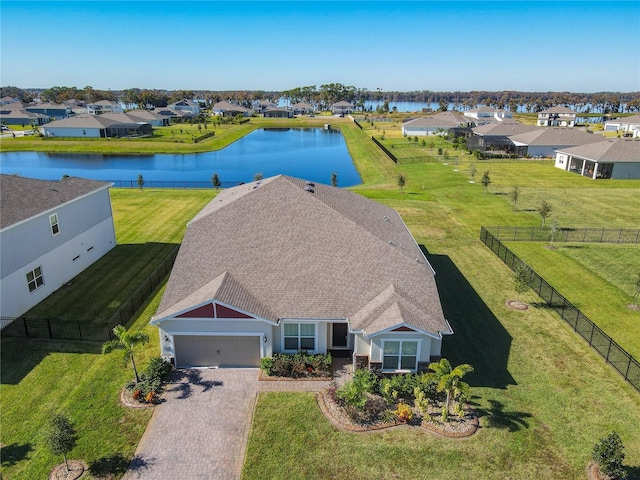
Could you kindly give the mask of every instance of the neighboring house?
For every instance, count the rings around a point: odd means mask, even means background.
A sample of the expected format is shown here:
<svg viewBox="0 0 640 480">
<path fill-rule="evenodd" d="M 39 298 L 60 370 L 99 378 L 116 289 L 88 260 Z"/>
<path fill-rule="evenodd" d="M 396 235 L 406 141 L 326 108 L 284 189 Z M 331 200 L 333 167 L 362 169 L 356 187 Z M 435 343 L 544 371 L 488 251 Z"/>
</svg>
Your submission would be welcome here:
<svg viewBox="0 0 640 480">
<path fill-rule="evenodd" d="M 300 351 L 349 355 L 359 364 L 389 372 L 421 370 L 441 355 L 442 336 L 454 333 L 444 316 L 432 268 L 396 211 L 350 191 L 281 175 L 224 190 L 190 221 L 158 310 L 151 323 L 159 328 L 161 355 L 180 366 L 225 366 L 258 367 L 262 358 L 279 352 L 292 353 Z"/>
<path fill-rule="evenodd" d="M 576 118 L 576 112 L 568 107 L 564 106 L 556 106 L 542 111 L 538 113 L 537 126 L 542 127 L 574 127 Z"/>
<path fill-rule="evenodd" d="M 0 106 L 2 106 L 17 102 L 19 102 L 19 100 L 15 98 L 9 96 L 5 96 L 1 98 L 0 99 Z"/>
<path fill-rule="evenodd" d="M 222 101 L 214 104 L 212 108 L 212 114 L 219 116 L 233 117 L 237 115 L 242 115 L 245 117 L 250 117 L 254 112 L 253 110 L 237 105 L 231 103 L 227 101 Z"/>
<path fill-rule="evenodd" d="M 555 167 L 595 179 L 640 179 L 640 140 L 620 139 L 612 139 L 581 146 L 558 150 L 556 156 Z"/>
<path fill-rule="evenodd" d="M 191 117 L 191 114 L 189 112 L 185 111 L 174 110 L 174 109 L 167 107 L 155 107 L 152 113 L 160 115 L 164 118 L 169 122 L 174 121 L 180 121 Z"/>
<path fill-rule="evenodd" d="M 306 115 L 314 113 L 315 109 L 314 108 L 311 104 L 304 102 L 298 102 L 291 106 L 294 115 Z"/>
<path fill-rule="evenodd" d="M 279 108 L 269 108 L 263 111 L 263 116 L 266 118 L 293 118 L 293 112 L 291 109 L 283 108 Z"/>
<path fill-rule="evenodd" d="M 71 177 L 56 181 L 41 180 L 9 175 L 0 175 L 0 241 L 2 245 L 0 252 L 0 316 L 5 317 L 19 317 L 68 282 L 114 247 L 116 242 L 109 192 L 110 183 Z"/>
<path fill-rule="evenodd" d="M 4 125 L 20 125 L 24 127 L 32 125 L 40 126 L 48 122 L 50 117 L 41 114 L 29 112 L 25 110 L 4 110 L 4 108 L 0 106 L 0 122 Z"/>
<path fill-rule="evenodd" d="M 604 125 L 604 131 L 616 131 L 620 132 L 624 134 L 631 134 L 630 136 L 636 137 L 640 137 L 640 115 L 635 115 L 629 116 L 606 121 Z"/>
<path fill-rule="evenodd" d="M 33 113 L 37 113 L 51 117 L 57 120 L 62 119 L 66 119 L 71 115 L 72 111 L 70 106 L 61 104 L 44 103 L 35 104 L 26 106 L 25 109 L 26 110 Z"/>
<path fill-rule="evenodd" d="M 517 154 L 522 156 L 556 158 L 555 157 L 558 150 L 570 147 L 600 142 L 604 139 L 602 136 L 585 132 L 571 128 L 549 128 L 545 129 L 540 129 L 515 135 L 509 137 L 515 146 Z"/>
<path fill-rule="evenodd" d="M 84 114 L 61 120 L 56 120 L 41 127 L 42 133 L 46 136 L 88 138 L 129 137 L 152 135 L 152 129 L 151 125 L 147 123 L 139 123 L 129 117 L 124 117 L 120 120 L 114 120 L 110 119 L 104 115 L 94 115 Z"/>
<path fill-rule="evenodd" d="M 139 121 L 148 123 L 154 127 L 167 126 L 170 124 L 170 117 L 164 116 L 158 113 L 153 112 L 142 109 L 135 109 L 127 112 L 128 116 L 135 118 Z"/>
<path fill-rule="evenodd" d="M 347 114 L 351 113 L 354 109 L 354 106 L 349 102 L 345 101 L 341 101 L 333 104 L 331 109 L 333 114 Z"/>
<path fill-rule="evenodd" d="M 71 100 L 64 101 L 63 104 L 69 106 L 72 114 L 84 114 L 88 113 L 87 103 L 83 100 L 73 99 L 69 99 Z"/>
<path fill-rule="evenodd" d="M 265 111 L 279 108 L 278 105 L 270 101 L 264 100 L 260 100 L 254 104 L 254 108 L 257 113 L 262 113 L 264 115 Z"/>
<path fill-rule="evenodd" d="M 425 136 L 442 134 L 446 134 L 450 129 L 459 128 L 466 128 L 476 125 L 469 117 L 453 112 L 441 112 L 434 115 L 424 116 L 405 122 L 402 126 L 402 131 L 403 135 L 414 136 Z"/>
<path fill-rule="evenodd" d="M 515 153 L 515 146 L 509 137 L 523 133 L 539 130 L 539 127 L 531 125 L 524 125 L 512 120 L 508 120 L 500 123 L 490 123 L 479 126 L 472 129 L 472 134 L 467 140 L 467 148 L 472 151 L 478 150 L 482 152 L 491 151 L 503 151 L 509 153 Z"/>
<path fill-rule="evenodd" d="M 2 111 L 19 110 L 24 110 L 26 107 L 28 105 L 20 101 L 16 101 L 11 103 L 3 104 L 0 108 Z M 11 98 L 9 97 L 4 97 L 7 98 Z"/>
<path fill-rule="evenodd" d="M 107 113 L 123 113 L 123 107 L 119 103 L 111 101 L 105 100 L 101 100 L 94 103 L 90 103 L 86 105 L 87 113 L 93 115 L 99 115 Z"/>
<path fill-rule="evenodd" d="M 184 112 L 190 114 L 190 116 L 195 116 L 199 114 L 201 109 L 199 103 L 195 102 L 191 100 L 183 99 L 168 106 L 174 110 Z"/>
<path fill-rule="evenodd" d="M 487 106 L 484 106 L 476 108 L 463 112 L 464 116 L 476 119 L 478 124 L 486 122 L 490 122 L 495 121 L 501 122 L 507 119 L 512 119 L 513 117 L 512 112 L 494 108 Z"/>
</svg>

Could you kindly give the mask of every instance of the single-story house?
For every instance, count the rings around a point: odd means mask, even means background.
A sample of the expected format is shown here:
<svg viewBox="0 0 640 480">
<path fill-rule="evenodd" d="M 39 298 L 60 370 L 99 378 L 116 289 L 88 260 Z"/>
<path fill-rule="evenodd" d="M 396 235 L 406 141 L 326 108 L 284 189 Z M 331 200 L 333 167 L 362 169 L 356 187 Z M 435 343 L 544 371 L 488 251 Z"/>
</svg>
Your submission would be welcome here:
<svg viewBox="0 0 640 480">
<path fill-rule="evenodd" d="M 338 102 L 333 104 L 331 109 L 333 114 L 348 114 L 353 112 L 354 111 L 354 107 L 352 103 L 345 101 L 340 101 Z"/>
<path fill-rule="evenodd" d="M 631 116 L 623 117 L 606 121 L 604 125 L 604 131 L 617 131 L 623 133 L 630 134 L 634 137 L 640 137 L 640 115 L 635 115 Z"/>
<path fill-rule="evenodd" d="M 599 135 L 587 133 L 583 131 L 571 128 L 548 128 L 544 129 L 539 129 L 515 135 L 509 137 L 515 146 L 516 153 L 522 156 L 555 158 L 557 151 L 564 148 L 601 142 L 603 137 Z"/>
<path fill-rule="evenodd" d="M 111 101 L 105 100 L 101 100 L 93 103 L 88 103 L 86 106 L 88 114 L 96 115 L 100 115 L 106 113 L 123 113 L 123 107 L 119 103 Z"/>
<path fill-rule="evenodd" d="M 50 117 L 45 115 L 29 112 L 25 110 L 6 110 L 2 107 L 0 107 L 0 122 L 5 125 L 19 125 L 23 126 L 38 125 L 43 125 L 49 121 Z"/>
<path fill-rule="evenodd" d="M 3 246 L 0 250 L 0 316 L 12 318 L 19 317 L 68 282 L 114 247 L 116 242 L 109 190 L 111 183 L 71 177 L 56 181 L 42 180 L 2 174 L 0 178 L 0 242 Z"/>
<path fill-rule="evenodd" d="M 475 122 L 468 117 L 454 112 L 442 112 L 432 115 L 420 117 L 407 121 L 402 126 L 402 131 L 403 135 L 414 136 L 425 136 L 443 134 L 447 133 L 451 128 L 465 128 L 475 126 Z"/>
<path fill-rule="evenodd" d="M 595 179 L 640 179 L 640 140 L 623 139 L 611 139 L 595 143 L 558 150 L 556 156 L 555 167 Z"/>
<path fill-rule="evenodd" d="M 253 110 L 231 103 L 227 101 L 222 101 L 214 104 L 212 108 L 212 114 L 218 116 L 233 117 L 240 114 L 246 117 L 250 117 L 254 112 Z"/>
<path fill-rule="evenodd" d="M 135 119 L 139 122 L 144 122 L 148 123 L 154 127 L 167 126 L 170 124 L 170 117 L 164 116 L 160 114 L 150 111 L 142 109 L 136 109 L 125 112 L 126 114 Z"/>
<path fill-rule="evenodd" d="M 266 118 L 293 118 L 293 110 L 286 108 L 280 108 L 276 107 L 274 108 L 268 108 L 264 110 L 263 115 Z"/>
<path fill-rule="evenodd" d="M 356 363 L 387 372 L 413 372 L 425 368 L 429 362 L 440 357 L 443 336 L 454 333 L 444 316 L 432 267 L 395 210 L 350 191 L 279 175 L 225 190 L 219 194 L 190 221 L 157 312 L 150 322 L 159 328 L 161 355 L 179 366 L 225 366 L 258 367 L 262 358 L 279 352 L 290 353 L 301 351 L 350 355 Z"/>
<path fill-rule="evenodd" d="M 177 111 L 188 112 L 191 116 L 195 116 L 199 114 L 201 109 L 199 103 L 186 99 L 184 99 L 169 105 L 169 109 L 170 108 Z"/>
<path fill-rule="evenodd" d="M 304 102 L 300 102 L 296 103 L 291 107 L 293 111 L 294 115 L 301 115 L 310 114 L 314 113 L 315 109 L 314 108 L 311 104 Z"/>
<path fill-rule="evenodd" d="M 2 106 L 13 103 L 18 102 L 20 100 L 13 97 L 7 96 L 3 96 L 5 97 L 0 98 L 0 106 Z"/>
<path fill-rule="evenodd" d="M 104 115 L 126 115 L 124 114 L 116 114 L 94 115 L 84 114 L 60 120 L 56 120 L 41 127 L 41 132 L 46 136 L 64 137 L 93 138 L 121 137 L 144 136 L 152 134 L 152 127 L 148 122 L 140 123 L 122 116 L 123 120 L 113 120 Z"/>
<path fill-rule="evenodd" d="M 524 125 L 512 120 L 508 120 L 498 123 L 489 123 L 476 127 L 472 128 L 472 135 L 467 138 L 467 148 L 472 151 L 477 150 L 482 152 L 489 151 L 502 151 L 510 153 L 515 153 L 515 146 L 509 137 L 523 133 L 539 130 L 539 127 L 531 125 Z"/>
<path fill-rule="evenodd" d="M 278 105 L 270 101 L 266 100 L 259 100 L 253 104 L 254 109 L 257 113 L 261 113 L 264 114 L 266 110 L 277 109 Z"/>
<path fill-rule="evenodd" d="M 487 106 L 483 106 L 463 112 L 464 116 L 466 116 L 477 120 L 476 124 L 477 123 L 488 122 L 494 121 L 501 122 L 507 119 L 512 119 L 513 117 L 512 112 Z"/>
<path fill-rule="evenodd" d="M 32 104 L 25 107 L 24 109 L 30 112 L 35 113 L 39 113 L 46 116 L 55 118 L 56 120 L 68 118 L 72 114 L 71 107 L 67 105 L 62 104 L 42 103 L 37 104 Z"/>
<path fill-rule="evenodd" d="M 190 113 L 186 111 L 175 110 L 171 108 L 167 107 L 155 107 L 151 112 L 155 114 L 160 115 L 164 118 L 169 122 L 174 121 L 180 121 L 191 117 Z"/>
<path fill-rule="evenodd" d="M 570 108 L 565 106 L 556 106 L 545 110 L 538 113 L 537 126 L 542 127 L 574 127 L 576 119 L 576 112 Z"/>
</svg>

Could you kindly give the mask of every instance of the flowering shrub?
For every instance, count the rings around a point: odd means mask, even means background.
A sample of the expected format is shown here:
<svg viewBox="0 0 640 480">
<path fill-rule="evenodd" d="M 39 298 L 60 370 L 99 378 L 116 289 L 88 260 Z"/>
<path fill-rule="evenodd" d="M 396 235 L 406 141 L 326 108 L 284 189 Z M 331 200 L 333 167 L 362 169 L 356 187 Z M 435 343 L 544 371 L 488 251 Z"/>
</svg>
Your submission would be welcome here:
<svg viewBox="0 0 640 480">
<path fill-rule="evenodd" d="M 152 403 L 155 395 L 155 393 L 154 391 L 149 391 L 145 397 L 145 401 L 148 403 Z"/>
<path fill-rule="evenodd" d="M 402 422 L 406 422 L 410 421 L 413 417 L 413 412 L 410 406 L 404 403 L 399 403 L 394 413 L 398 420 Z"/>
<path fill-rule="evenodd" d="M 132 382 L 126 385 L 126 389 L 132 392 L 132 397 L 140 402 L 144 401 L 151 404 L 157 393 L 161 391 L 168 378 L 172 368 L 171 364 L 160 357 L 154 357 L 150 362 L 140 376 L 140 380 L 138 383 Z"/>
</svg>

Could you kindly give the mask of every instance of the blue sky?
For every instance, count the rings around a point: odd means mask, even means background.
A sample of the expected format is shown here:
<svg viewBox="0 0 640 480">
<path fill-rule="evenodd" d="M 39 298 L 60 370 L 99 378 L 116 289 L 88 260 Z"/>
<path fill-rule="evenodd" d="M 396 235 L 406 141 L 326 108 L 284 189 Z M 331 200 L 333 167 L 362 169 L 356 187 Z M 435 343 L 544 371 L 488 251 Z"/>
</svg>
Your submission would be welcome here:
<svg viewBox="0 0 640 480">
<path fill-rule="evenodd" d="M 0 1 L 0 84 L 22 87 L 91 86 L 97 89 L 149 88 L 207 90 L 284 90 L 296 87 L 337 82 L 371 90 L 507 90 L 593 92 L 598 91 L 640 91 L 640 1 L 492 1 L 396 1 L 314 2 L 130 1 Z"/>
</svg>

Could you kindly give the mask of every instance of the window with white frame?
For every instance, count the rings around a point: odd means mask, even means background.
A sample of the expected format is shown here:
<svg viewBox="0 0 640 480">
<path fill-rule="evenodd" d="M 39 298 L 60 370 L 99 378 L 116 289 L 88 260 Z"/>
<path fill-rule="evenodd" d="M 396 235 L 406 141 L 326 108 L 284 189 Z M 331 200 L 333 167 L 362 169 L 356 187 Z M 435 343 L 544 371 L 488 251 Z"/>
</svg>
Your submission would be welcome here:
<svg viewBox="0 0 640 480">
<path fill-rule="evenodd" d="M 52 234 L 54 236 L 58 234 L 60 230 L 59 227 L 57 214 L 53 214 L 49 216 L 50 225 Z"/>
<path fill-rule="evenodd" d="M 418 347 L 418 342 L 414 340 L 398 340 L 390 341 L 388 340 L 384 342 L 383 349 L 383 370 L 416 370 Z"/>
<path fill-rule="evenodd" d="M 284 337 L 284 349 L 297 351 L 302 350 L 315 350 L 315 339 L 316 335 L 315 328 L 315 324 L 305 323 L 284 323 L 283 327 Z"/>
<path fill-rule="evenodd" d="M 38 266 L 33 270 L 27 273 L 26 275 L 29 291 L 32 292 L 41 287 L 44 283 L 41 266 Z"/>
</svg>

